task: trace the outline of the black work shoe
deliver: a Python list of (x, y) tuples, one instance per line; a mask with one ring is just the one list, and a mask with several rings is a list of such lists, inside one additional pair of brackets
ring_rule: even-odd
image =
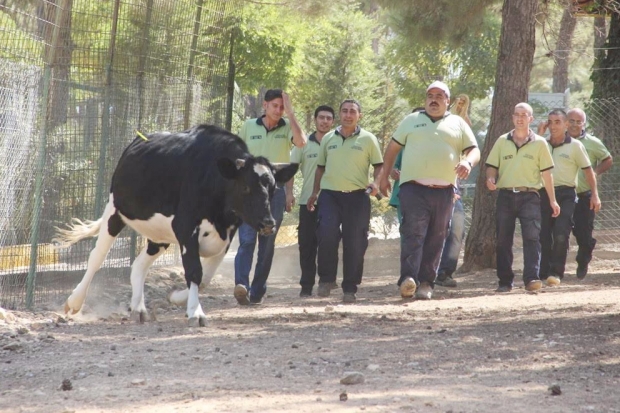
[(352, 292), (344, 292), (343, 295), (343, 303), (355, 303), (356, 301), (356, 294)]
[(318, 288), (317, 295), (320, 297), (329, 297), (332, 289), (332, 284), (334, 283), (319, 283)]
[(312, 288), (302, 288), (299, 295), (301, 297), (311, 297), (312, 295)]
[(440, 286), (449, 287), (457, 287), (457, 281), (452, 278), (453, 277), (448, 275), (441, 278), (439, 277), (435, 280), (435, 284)]
[(506, 293), (511, 291), (512, 289), (512, 287), (510, 286), (499, 286), (495, 291), (495, 292), (502, 293)]
[(588, 272), (588, 264), (583, 264), (579, 263), (576, 271), (576, 275), (579, 280), (583, 280), (586, 276)]
[(237, 284), (234, 289), (234, 296), (238, 303), (238, 304), (246, 306), (250, 304), (250, 300), (247, 288), (243, 285), (241, 284)]
[(264, 297), (257, 298), (257, 297), (250, 296), (249, 301), (251, 306), (252, 305), (259, 305), (263, 304), (264, 298)]

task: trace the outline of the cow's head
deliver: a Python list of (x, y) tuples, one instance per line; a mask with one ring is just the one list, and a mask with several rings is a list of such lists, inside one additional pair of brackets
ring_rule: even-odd
[(221, 173), (225, 178), (233, 181), (232, 208), (241, 219), (263, 235), (269, 235), (274, 232), (276, 223), (271, 213), (270, 201), (276, 189), (276, 184), (283, 185), (293, 177), (298, 168), (298, 164), (271, 164), (265, 157), (248, 157), (250, 158), (232, 160), (227, 158), (218, 159), (218, 167)]

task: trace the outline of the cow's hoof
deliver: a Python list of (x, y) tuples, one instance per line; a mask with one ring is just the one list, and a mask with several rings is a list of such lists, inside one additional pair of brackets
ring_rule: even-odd
[(77, 309), (71, 308), (67, 300), (64, 305), (64, 310), (65, 314), (69, 314), (73, 315), (77, 314), (80, 310), (79, 308)]
[(148, 313), (144, 310), (140, 311), (136, 310), (132, 311), (131, 310), (130, 317), (131, 321), (142, 324), (143, 323), (147, 321), (148, 321)]
[(188, 319), (189, 327), (206, 327), (207, 323), (207, 318), (202, 315), (197, 317), (192, 317)]

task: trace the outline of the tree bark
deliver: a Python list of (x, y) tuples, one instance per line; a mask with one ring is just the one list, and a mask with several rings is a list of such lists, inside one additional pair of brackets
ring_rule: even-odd
[(495, 267), (496, 259), (495, 248), (496, 240), (495, 217), (495, 206), (496, 194), (490, 192), (486, 187), (485, 162), (492, 147), (499, 136), (513, 128), (512, 117), (514, 106), (520, 102), (526, 102), (528, 97), (528, 88), (535, 49), (535, 26), (538, 0), (504, 0), (502, 11), (502, 28), (500, 41), (490, 124), (483, 149), (480, 165), (481, 170), (477, 181), (473, 209), (472, 223), (466, 241), (464, 263), (461, 271), (469, 271), (480, 268)]
[(620, 56), (620, 13), (611, 13), (610, 26), (607, 40), (603, 46), (607, 50), (601, 50), (599, 54), (597, 53), (591, 78), (593, 82), (593, 89), (592, 98), (614, 98), (620, 95)]
[(554, 60), (552, 92), (555, 93), (563, 93), (568, 87), (568, 72), (570, 52), (572, 45), (572, 40), (576, 24), (576, 19), (571, 13), (569, 7), (565, 8), (561, 21), (559, 35), (556, 45), (556, 49), (553, 54), (554, 56)]

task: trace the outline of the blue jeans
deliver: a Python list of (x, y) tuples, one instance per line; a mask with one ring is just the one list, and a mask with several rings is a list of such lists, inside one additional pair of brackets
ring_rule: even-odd
[(340, 241), (342, 238), (343, 252), (343, 275), (342, 288), (343, 292), (357, 292), (357, 287), (362, 281), (364, 261), (364, 257), (368, 244), (368, 234), (370, 218), (370, 202), (369, 197), (364, 190), (355, 191), (348, 193), (323, 189), (320, 194), (318, 200), (319, 207), (317, 236), (318, 242), (318, 266), (319, 284), (336, 282), (338, 262), (338, 250)]
[[(245, 223), (240, 226), (238, 231), (240, 244), (235, 259), (235, 284), (241, 284), (250, 290), (250, 298), (258, 300), (264, 296), (267, 288), (266, 284), (273, 260), (276, 236), (282, 223), (285, 206), (285, 191), (283, 187), (278, 187), (275, 192), (271, 200), (271, 212), (276, 222), (276, 230), (272, 235), (266, 236), (260, 235), (252, 227)], [(258, 238), (258, 253), (254, 276), (250, 289), (249, 280), (249, 276), (252, 266), (255, 246)]]
[(540, 191), (541, 197), (541, 233), (540, 237), (541, 245), (540, 278), (545, 280), (551, 275), (556, 276), (562, 279), (564, 275), (571, 231), (573, 227), (573, 215), (576, 204), (576, 193), (573, 187), (558, 187), (555, 187), (556, 200), (560, 206), (560, 215), (555, 218), (551, 217), (553, 212), (549, 203), (549, 199), (544, 188)]
[(436, 276), (453, 209), (454, 192), (453, 187), (442, 189), (431, 188), (413, 183), (405, 183), (400, 186), (399, 198), (403, 216), (401, 227), (401, 273), (398, 286), (407, 278), (413, 278), (416, 284), (426, 282), (433, 286)]
[(465, 233), (465, 213), (461, 199), (460, 198), (456, 200), (450, 224), (450, 229), (444, 245), (438, 271), (438, 276), (441, 280), (446, 277), (450, 277), (456, 270), (461, 248)]
[(497, 264), (497, 275), (499, 279), (499, 286), (513, 287), (514, 274), (512, 269), (513, 259), (513, 243), (516, 219), (520, 220), (522, 234), (524, 261), (523, 278), (524, 284), (534, 280), (539, 280), (539, 276), (541, 248), (540, 240), (541, 216), (540, 198), (538, 192), (522, 192), (514, 193), (509, 190), (500, 190), (497, 200), (496, 226), (497, 238), (496, 250)]

